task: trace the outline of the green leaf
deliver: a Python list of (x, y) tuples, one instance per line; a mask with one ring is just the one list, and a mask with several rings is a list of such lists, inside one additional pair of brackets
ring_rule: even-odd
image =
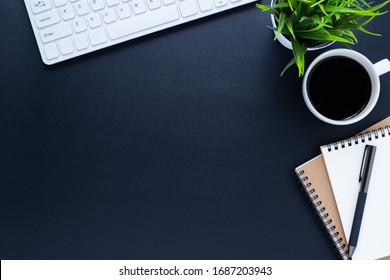
[(278, 9), (289, 7), (289, 4), (287, 3), (279, 3), (271, 6), (260, 4), (258, 4), (257, 2), (256, 7), (262, 10), (268, 12), (266, 11), (273, 10), (280, 10)]
[(382, 3), (365, 10), (361, 7), (357, 8), (358, 7), (352, 8), (348, 8), (336, 6), (328, 5), (329, 6), (324, 6), (324, 10), (327, 12), (335, 12), (353, 14), (357, 14), (363, 16), (378, 16), (387, 13), (387, 11), (385, 12), (379, 12), (378, 10), (380, 9), (389, 3), (390, 3), (390, 0), (386, 1)]
[(278, 39), (277, 38), (281, 33), (282, 32), (286, 22), (286, 15), (285, 13), (281, 13), (279, 18), (278, 21), (277, 31), (275, 35), (274, 40)]
[(295, 57), (293, 57), (290, 61), (285, 67), (281, 73), (280, 76), (282, 76), (286, 71), (287, 70), (293, 65), (295, 64)]
[(321, 1), (316, 2), (318, 1), (314, 1), (314, 4), (313, 4), (309, 7), (313, 8), (318, 5), (324, 2), (325, 1), (327, 0), (319, 0)]
[(305, 55), (307, 48), (306, 46), (299, 41), (295, 39), (292, 39), (291, 41), (296, 64), (298, 69), (298, 74), (299, 76), (303, 76), (305, 69)]
[(356, 29), (358, 29), (358, 30), (366, 34), (368, 34), (374, 36), (378, 36), (378, 37), (382, 35), (380, 34), (371, 32), (367, 30), (363, 27), (360, 27)]
[(324, 5), (321, 4), (319, 5), (318, 6), (322, 12), (326, 15), (328, 15), (324, 8)]
[(294, 39), (296, 39), (294, 32), (293, 25), (290, 19), (288, 17), (286, 20), (286, 25), (289, 32)]

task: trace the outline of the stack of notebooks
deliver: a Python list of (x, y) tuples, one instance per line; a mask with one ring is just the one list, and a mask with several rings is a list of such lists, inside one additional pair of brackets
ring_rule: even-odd
[(334, 245), (342, 259), (351, 259), (348, 250), (348, 239), (350, 235), (359, 189), (359, 175), (365, 147), (368, 143), (377, 147), (366, 203), (357, 246), (352, 258), (357, 260), (368, 259), (390, 259), (390, 116), (365, 131), (348, 139), (322, 146), (320, 155), (296, 168), (295, 171), (300, 180), (305, 192), (312, 202), (313, 206), (326, 229)]

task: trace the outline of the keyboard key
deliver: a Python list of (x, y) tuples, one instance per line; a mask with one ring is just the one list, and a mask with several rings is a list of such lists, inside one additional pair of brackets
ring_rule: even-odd
[(92, 14), (87, 17), (87, 19), (88, 23), (91, 28), (95, 28), (101, 26), (102, 22), (99, 14), (97, 13), (93, 14)]
[(104, 9), (105, 6), (104, 1), (105, 0), (90, 0), (90, 3), (93, 11), (97, 11), (103, 9)]
[(120, 19), (124, 19), (130, 17), (131, 15), (131, 10), (129, 5), (127, 4), (126, 4), (119, 6), (117, 9), (118, 15)]
[(117, 19), (116, 14), (114, 10), (115, 9), (109, 9), (105, 11), (102, 14), (104, 22), (108, 24), (109, 23), (115, 22)]
[(59, 41), (59, 46), (62, 54), (65, 55), (69, 54), (74, 52), (74, 48), (72, 42), (73, 41), (69, 38), (64, 38)]
[(150, 10), (153, 10), (161, 7), (161, 3), (160, 0), (146, 0), (147, 2), (147, 4)]
[(73, 27), (76, 33), (79, 33), (84, 31), (87, 30), (87, 26), (85, 21), (84, 18), (80, 18), (73, 21)]
[(146, 12), (146, 6), (144, 0), (133, 0), (131, 3), (134, 13), (135, 14), (140, 14)]
[(51, 43), (44, 45), (44, 49), (46, 57), (49, 60), (56, 58), (59, 56), (58, 47), (57, 49), (56, 43)]
[(42, 41), (44, 44), (70, 35), (72, 34), (72, 29), (69, 23), (68, 22), (48, 28), (40, 32), (40, 36)]
[(169, 6), (160, 8), (152, 11), (148, 14), (141, 15), (116, 22), (107, 26), (107, 31), (109, 36), (112, 40), (120, 38), (140, 31), (171, 22), (179, 19), (179, 15), (177, 9), (175, 5), (171, 5)]
[(54, 0), (54, 5), (57, 7), (59, 7), (67, 4), (67, 0)]
[(73, 19), (76, 15), (74, 10), (72, 6), (73, 5), (67, 5), (67, 6), (60, 8), (61, 14), (62, 14), (62, 18), (65, 20)]
[(183, 17), (188, 17), (194, 15), (198, 13), (197, 6), (194, 0), (186, 0), (179, 3), (179, 5), (180, 11)]
[(80, 15), (80, 16), (88, 14), (90, 11), (89, 5), (86, 0), (83, 0), (79, 2), (75, 5), (78, 15)]
[(42, 13), (36, 16), (35, 19), (37, 27), (40, 28), (46, 27), (60, 22), (61, 20), (58, 12), (54, 9), (47, 12)]
[(174, 3), (177, 1), (175, 0), (163, 0), (163, 2), (165, 5), (169, 5)]
[(88, 43), (87, 36), (86, 38), (85, 34), (78, 34), (74, 36), (74, 41), (76, 49), (79, 51), (84, 50), (82, 49), (87, 49), (89, 45)]
[(221, 7), (227, 5), (228, 1), (226, 0), (214, 0), (214, 3), (215, 7)]
[(89, 37), (92, 45), (95, 46), (106, 42), (107, 41), (107, 37), (105, 31), (103, 27), (101, 27), (90, 31), (89, 33)]
[(198, 0), (199, 7), (202, 12), (208, 11), (212, 9), (213, 8), (212, 1), (213, 0)]
[(40, 13), (44, 11), (46, 11), (52, 8), (52, 4), (50, 0), (34, 0), (30, 2), (32, 3), (31, 4), (32, 10), (34, 14)]
[(106, 0), (106, 2), (109, 7), (114, 6), (119, 4), (121, 2), (118, 0)]

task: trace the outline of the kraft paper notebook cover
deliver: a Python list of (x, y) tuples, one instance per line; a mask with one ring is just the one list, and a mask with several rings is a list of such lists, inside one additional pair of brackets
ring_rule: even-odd
[[(349, 259), (348, 250), (347, 239), (345, 235), (343, 227), (330, 181), (326, 168), (323, 156), (320, 155), (294, 169), (306, 193), (311, 200), (314, 208), (326, 229), (339, 255), (343, 259)], [(378, 129), (390, 125), (390, 117), (389, 117), (370, 127), (362, 133)], [(385, 257), (385, 259), (390, 259), (390, 257)]]

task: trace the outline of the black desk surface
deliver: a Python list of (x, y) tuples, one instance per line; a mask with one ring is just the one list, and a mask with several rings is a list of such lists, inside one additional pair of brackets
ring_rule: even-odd
[[(252, 4), (211, 17), (154, 34), (51, 67), (45, 66), (41, 61), (23, 1), (6, 1), (0, 13), (2, 19), (0, 53), (0, 259), (335, 259), (336, 255), (304, 195), (293, 172), (294, 168), (320, 153), (319, 146), (351, 135), (390, 115), (390, 74), (381, 78), (381, 96), (373, 112), (361, 122), (347, 126), (334, 126), (323, 123), (314, 117), (305, 106), (301, 93), (301, 80), (294, 69), (279, 77), (280, 72), (291, 57), (291, 52), (273, 40), (273, 34), (266, 26), (270, 21), (269, 15), (260, 12)], [(367, 28), (382, 33), (383, 37), (371, 37), (358, 33), (359, 43), (353, 47), (375, 62), (390, 55), (390, 15), (375, 19)], [(308, 63), (323, 51), (308, 54)], [(335, 43), (331, 48), (344, 47)]]

